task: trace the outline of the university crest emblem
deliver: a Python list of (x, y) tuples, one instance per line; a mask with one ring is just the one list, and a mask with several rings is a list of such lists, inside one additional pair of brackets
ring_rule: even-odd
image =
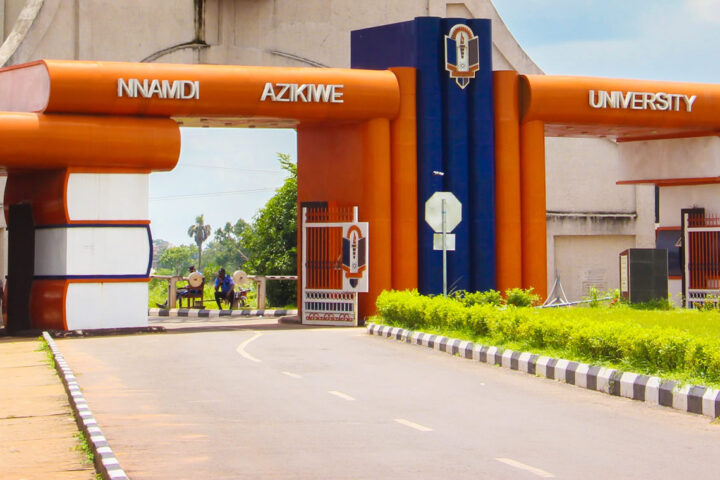
[(448, 35), (445, 36), (445, 56), (446, 70), (450, 73), (450, 77), (454, 79), (460, 88), (464, 89), (475, 76), (475, 72), (479, 70), (479, 49), (478, 38), (467, 25), (459, 24), (452, 27)]
[(367, 292), (368, 281), (367, 268), (367, 222), (357, 222), (359, 223), (350, 224), (343, 227), (342, 252), (343, 289), (347, 291)]

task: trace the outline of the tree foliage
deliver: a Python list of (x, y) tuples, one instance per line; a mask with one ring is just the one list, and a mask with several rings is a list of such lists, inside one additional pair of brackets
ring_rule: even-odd
[(213, 240), (209, 242), (205, 251), (206, 263), (223, 266), (230, 271), (243, 267), (248, 258), (246, 243), (246, 237), (251, 229), (251, 225), (241, 218), (234, 224), (227, 222), (223, 228), (216, 229), (213, 235)]
[(170, 243), (164, 240), (160, 239), (153, 239), (152, 245), (153, 247), (153, 257), (152, 268), (155, 269), (159, 268), (158, 262), (160, 257), (164, 251), (168, 248), (173, 247)]
[(188, 228), (188, 236), (192, 237), (198, 247), (198, 269), (201, 269), (202, 265), (202, 244), (208, 239), (212, 232), (212, 226), (204, 224), (204, 214), (200, 214), (196, 219), (196, 223)]
[(191, 245), (182, 245), (182, 246), (166, 248), (160, 255), (157, 262), (158, 268), (171, 270), (174, 275), (178, 275), (185, 274), (188, 266), (194, 263), (198, 252), (195, 246)]
[[(245, 237), (249, 259), (245, 265), (248, 272), (263, 275), (295, 275), (297, 271), (297, 165), (290, 160), (290, 155), (277, 153), (282, 168), (290, 174), (283, 185), (254, 218), (252, 226)], [(296, 282), (268, 282), (268, 301), (273, 305), (283, 305), (296, 303)]]
[[(198, 269), (208, 278), (212, 278), (220, 267), (226, 268), (229, 273), (241, 268), (251, 274), (264, 275), (295, 275), (297, 271), (297, 165), (290, 160), (290, 155), (278, 153), (278, 159), (283, 169), (289, 174), (284, 183), (267, 203), (255, 216), (251, 224), (240, 218), (233, 224), (227, 222), (224, 227), (215, 230), (205, 249), (206, 268), (200, 267), (203, 253), (202, 244), (210, 236), (211, 230), (209, 225), (205, 225), (203, 215), (197, 216), (195, 224), (188, 229), (188, 235), (194, 238), (198, 248), (191, 246), (172, 247), (166, 250), (158, 261), (158, 267), (169, 268), (176, 274), (184, 273), (188, 265), (197, 258)], [(267, 298), (269, 305), (282, 306), (296, 303), (297, 286), (295, 282), (283, 281), (270, 281), (267, 287)]]

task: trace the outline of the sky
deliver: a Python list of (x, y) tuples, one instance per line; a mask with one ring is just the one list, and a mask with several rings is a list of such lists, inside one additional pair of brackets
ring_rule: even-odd
[(720, 0), (493, 0), (494, 5), (510, 30), (523, 48), (545, 73), (556, 75), (576, 75), (710, 83), (720, 83)]
[(162, 239), (176, 245), (195, 243), (187, 233), (189, 227), (194, 224), (197, 216), (203, 214), (205, 223), (212, 226), (213, 231), (224, 226), (227, 222), (234, 223), (240, 218), (249, 222), (282, 185), (287, 175), (278, 162), (278, 153), (289, 154), (296, 162), (296, 131), (291, 129), (203, 128), (181, 128), (181, 154), (176, 168), (170, 172), (154, 173), (150, 174), (150, 216), (153, 239)]
[[(495, 6), (511, 32), (523, 48), (546, 74), (573, 75), (712, 83), (720, 83), (720, 0), (494, 0)], [(171, 172), (150, 174), (150, 215), (153, 237), (176, 245), (193, 243), (186, 231), (198, 215), (204, 214), (204, 221), (215, 229), (241, 218), (249, 222), (282, 184), (286, 175), (277, 162), (277, 153), (288, 153), (296, 160), (296, 134), (294, 130), (181, 128), (182, 148), (178, 166)]]

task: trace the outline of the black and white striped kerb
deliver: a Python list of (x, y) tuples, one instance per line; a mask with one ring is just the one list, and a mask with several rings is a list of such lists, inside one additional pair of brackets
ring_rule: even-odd
[(693, 413), (700, 414), (714, 418), (720, 416), (720, 390), (701, 386), (682, 386), (673, 381), (664, 381), (657, 377), (642, 375), (560, 359), (475, 344), (471, 342), (407, 330), (400, 328), (370, 323), (366, 326), (368, 333), (430, 348), (476, 361), (553, 379), (580, 387)]
[(51, 336), (47, 332), (43, 332), (43, 336), (52, 351), (58, 373), (64, 385), (79, 428), (83, 431), (94, 454), (96, 470), (107, 480), (129, 480), (129, 478), (121, 467), (88, 406), (74, 375)]
[(187, 317), (207, 318), (222, 317), (254, 317), (258, 316), (269, 317), (293, 316), (298, 314), (297, 309), (290, 310), (282, 309), (252, 310), (229, 310), (207, 309), (172, 309), (150, 308), (148, 311), (149, 316)]

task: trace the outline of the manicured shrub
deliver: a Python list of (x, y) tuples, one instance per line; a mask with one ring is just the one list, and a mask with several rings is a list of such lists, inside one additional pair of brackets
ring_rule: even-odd
[(505, 295), (507, 305), (513, 305), (519, 307), (529, 307), (539, 302), (540, 298), (537, 294), (534, 294), (532, 288), (528, 289), (513, 288), (506, 290)]
[(415, 290), (411, 291), (385, 291), (381, 293), (376, 302), (378, 313), (388, 325), (403, 326), (410, 329), (417, 329), (425, 326), (424, 319), (424, 315), (425, 305), (429, 302), (429, 298), (421, 295)]
[[(537, 309), (510, 305), (499, 307), (493, 302), (481, 301), (479, 295), (467, 294), (463, 297), (446, 298), (441, 296), (430, 297), (419, 295), (417, 291), (400, 292), (383, 292), (378, 298), (377, 307), (383, 323), (415, 330), (430, 328), (436, 331), (463, 332), (470, 338), (481, 337), (498, 345), (510, 342), (518, 343), (528, 348), (556, 349), (580, 358), (621, 363), (647, 373), (678, 372), (716, 382), (720, 381), (720, 341), (714, 335), (696, 334), (669, 326), (643, 326), (637, 323), (620, 320), (626, 307), (583, 309)], [(516, 289), (506, 292), (509, 301), (527, 304), (532, 292)], [(697, 313), (694, 321), (715, 321), (714, 315)], [(663, 321), (672, 313), (658, 312), (657, 317)], [(486, 298), (494, 298), (496, 294), (490, 293)]]
[(491, 305), (476, 304), (468, 308), (468, 314), (465, 320), (466, 324), (465, 330), (474, 336), (488, 336), (488, 318), (497, 314), (498, 309)]
[(656, 299), (652, 299), (646, 302), (629, 303), (629, 306), (634, 309), (641, 310), (672, 310), (674, 307), (673, 303), (667, 298), (658, 298)]
[(461, 302), (464, 306), (469, 307), (476, 305), (488, 305), (499, 306), (504, 303), (503, 297), (499, 291), (493, 290), (492, 289), (484, 292), (469, 292), (462, 290), (454, 293), (453, 298)]

